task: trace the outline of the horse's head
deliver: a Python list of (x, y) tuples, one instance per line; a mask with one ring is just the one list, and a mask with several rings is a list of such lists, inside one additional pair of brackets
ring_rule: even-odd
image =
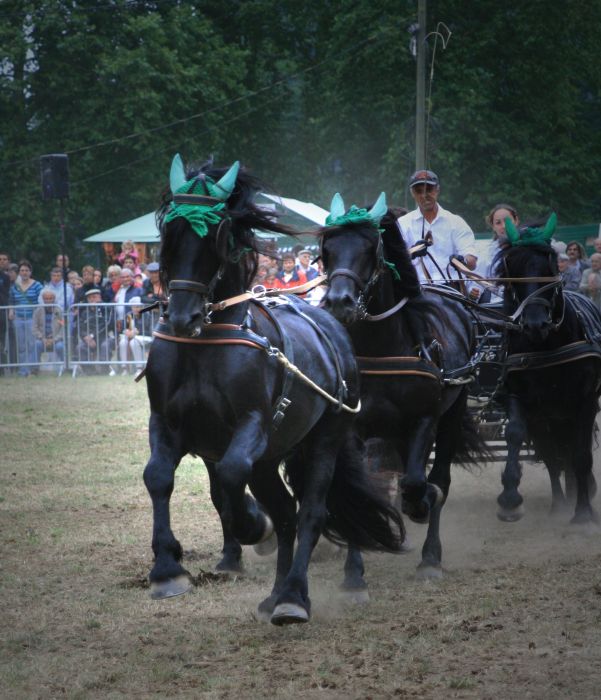
[(173, 160), (170, 173), (170, 192), (169, 201), (158, 214), (162, 240), (161, 251), (161, 268), (169, 295), (168, 317), (175, 333), (185, 337), (198, 335), (208, 318), (210, 304), (216, 287), (224, 275), (228, 257), (232, 222), (227, 202), (232, 196), (239, 170), (238, 161), (226, 171), (203, 168), (186, 172), (179, 154)]
[(370, 289), (385, 268), (382, 239), (379, 227), (380, 221), (387, 211), (385, 194), (381, 193), (379, 198), (370, 210), (360, 209), (353, 205), (347, 212), (341, 197), (338, 193), (332, 199), (330, 215), (326, 218), (326, 226), (321, 233), (321, 258), (328, 277), (329, 288), (324, 301), (324, 306), (343, 324), (348, 325), (360, 318), (365, 309), (366, 299)]
[[(506, 227), (508, 244), (499, 254), (495, 272), (499, 277), (509, 279), (505, 283), (505, 302), (506, 310), (525, 335), (528, 340), (536, 344), (546, 340), (551, 330), (557, 329), (561, 321), (564, 309), (557, 263), (557, 255), (550, 243), (556, 224), (556, 217), (553, 213), (543, 229), (528, 228), (519, 233), (512, 221), (506, 218)], [(511, 281), (518, 277), (518, 281)]]

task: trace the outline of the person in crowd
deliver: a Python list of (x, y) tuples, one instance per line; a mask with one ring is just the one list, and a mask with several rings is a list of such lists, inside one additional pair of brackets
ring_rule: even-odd
[[(70, 273), (70, 283), (73, 289), (74, 293), (74, 297), (77, 298), (77, 294), (78, 290), (82, 288), (84, 283), (82, 278), (76, 274), (72, 275)], [(82, 302), (74, 302), (77, 303), (83, 303), (85, 300), (85, 296)]]
[(43, 352), (54, 352), (58, 360), (62, 362), (64, 357), (64, 350), (63, 311), (56, 303), (56, 295), (53, 289), (49, 287), (44, 287), (40, 296), (43, 302), (33, 311), (33, 319), (32, 330), (36, 346), (36, 359), (39, 364)]
[[(50, 280), (46, 283), (45, 288), (51, 289), (55, 295), (55, 304), (64, 310), (64, 293), (65, 287), (62, 275), (62, 268), (55, 266), (50, 270)], [(74, 292), (71, 284), (67, 282), (66, 286), (67, 294), (67, 308), (70, 308), (74, 302)], [(42, 303), (41, 293), (37, 303)]]
[(569, 258), (569, 265), (577, 269), (580, 274), (580, 279), (585, 270), (590, 267), (586, 254), (586, 252), (583, 245), (577, 241), (573, 240), (567, 243), (566, 248), (566, 253)]
[(410, 177), (409, 186), (411, 195), (417, 205), (416, 209), (400, 217), (397, 221), (402, 236), (407, 246), (411, 247), (422, 241), (432, 242), (427, 249), (417, 254), (414, 262), (420, 281), (440, 283), (447, 280), (447, 268), (451, 256), (457, 257), (471, 270), (475, 269), (477, 262), (475, 239), (473, 232), (464, 219), (444, 209), (438, 202), (440, 187), (438, 175), (430, 170), (418, 170)]
[[(11, 365), (16, 364), (18, 356), (17, 354), (16, 335), (14, 323), (7, 311), (7, 318), (8, 326), (7, 330), (8, 336), (8, 360)], [(17, 282), (19, 266), (15, 263), (11, 263), (8, 265), (7, 272), (11, 286)], [(12, 367), (8, 372), (12, 373), (15, 371)], [(9, 295), (9, 304), (10, 302), (10, 293)]]
[[(132, 297), (130, 300), (130, 312), (126, 314), (124, 326), (123, 330), (119, 337), (119, 359), (121, 363), (127, 363), (129, 359), (130, 355), (136, 363), (136, 371), (140, 371), (144, 365), (144, 347), (152, 341), (152, 330), (150, 326), (150, 319), (148, 314), (145, 315), (140, 312), (143, 307), (141, 297)], [(125, 376), (129, 373), (126, 364), (125, 364), (121, 374)]]
[(134, 244), (133, 240), (127, 240), (122, 242), (121, 247), (121, 251), (118, 255), (116, 261), (123, 268), (126, 256), (131, 257), (135, 262), (136, 267), (139, 260), (139, 256)]
[(259, 264), (257, 267), (256, 273), (251, 285), (251, 288), (255, 286), (260, 285), (264, 286), (265, 280), (269, 269), (267, 265), (263, 264)]
[(10, 294), (11, 280), (8, 272), (8, 268), (10, 264), (10, 256), (5, 251), (0, 251), (0, 368), (8, 362), (8, 329), (9, 325), (8, 314), (8, 309)]
[(131, 312), (129, 304), (132, 297), (139, 297), (139, 289), (134, 286), (134, 276), (132, 272), (129, 268), (125, 267), (121, 270), (120, 277), (121, 286), (115, 295), (114, 301), (117, 305), (115, 308), (117, 328), (120, 333), (123, 328), (126, 314)]
[(143, 283), (141, 294), (142, 302), (147, 305), (160, 301), (166, 301), (166, 295), (160, 279), (160, 270), (159, 263), (155, 262), (152, 262), (147, 265), (148, 280), (147, 278)]
[(104, 303), (113, 303), (115, 295), (121, 286), (120, 278), (121, 268), (119, 265), (115, 264), (109, 266), (107, 270), (107, 280), (103, 286), (101, 291), (102, 297)]
[(85, 300), (85, 295), (88, 290), (95, 288), (100, 289), (100, 287), (94, 283), (94, 267), (91, 265), (84, 265), (82, 269), (82, 284), (75, 292), (75, 304), (83, 303)]
[[(327, 292), (327, 284), (323, 282), (316, 287), (315, 287), (307, 293), (305, 300), (314, 306), (319, 306), (323, 298)], [(324, 273), (323, 262), (322, 262), (321, 257), (317, 262), (317, 275), (323, 275)]]
[(67, 278), (70, 271), (71, 271), (69, 266), (70, 262), (69, 256), (65, 254), (64, 256), (61, 254), (57, 254), (55, 261), (55, 267), (59, 267), (62, 272), (63, 268), (63, 260), (64, 262), (64, 273)]
[[(122, 267), (126, 268), (131, 270), (135, 278), (136, 275), (141, 275), (141, 272), (137, 264), (137, 262), (131, 255), (126, 255), (123, 260)], [(138, 286), (141, 286), (141, 282), (140, 282)]]
[(591, 269), (585, 269), (582, 273), (579, 291), (590, 298), (601, 311), (601, 253), (593, 253), (590, 258)]
[(558, 268), (564, 290), (573, 291), (579, 291), (582, 275), (578, 268), (570, 264), (569, 256), (565, 253), (560, 253), (558, 256)]
[[(518, 213), (514, 206), (504, 203), (499, 203), (494, 206), (484, 219), (492, 231), (492, 237), (488, 244), (486, 249), (478, 258), (477, 265), (474, 272), (485, 278), (492, 278), (494, 274), (494, 261), (497, 254), (507, 241), (507, 236), (505, 226), (506, 219), (510, 219), (517, 228), (520, 224)], [(468, 282), (467, 285), (470, 298), (481, 303), (488, 303), (502, 300), (503, 290), (501, 286), (492, 287), (474, 282)]]
[(267, 289), (271, 289), (275, 288), (276, 284), (276, 277), (278, 273), (278, 268), (274, 266), (269, 268), (263, 284)]
[(313, 256), (312, 252), (307, 249), (299, 250), (298, 257), (298, 263), (296, 266), (297, 271), (302, 272), (305, 276), (307, 281), (310, 281), (314, 279), (318, 276), (318, 272), (316, 268), (311, 265), (311, 260)]
[(102, 271), (98, 269), (94, 269), (94, 272), (93, 279), (95, 287), (96, 287), (102, 290), (102, 288), (104, 281)]
[(285, 253), (282, 257), (282, 270), (275, 276), (274, 287), (280, 289), (288, 289), (296, 287), (306, 283), (307, 280), (304, 274), (296, 269), (295, 262), (295, 256), (291, 253)]
[(593, 245), (595, 253), (601, 253), (601, 237), (600, 237), (593, 239)]
[(18, 372), (19, 376), (27, 376), (36, 368), (32, 366), (35, 361), (35, 346), (32, 331), (32, 324), (33, 312), (43, 285), (32, 277), (33, 269), (31, 263), (27, 260), (21, 260), (18, 269), (19, 279), (11, 287), (9, 299), (10, 306), (17, 307), (9, 310), (9, 320), (14, 321), (19, 367)]
[[(86, 302), (81, 308), (77, 324), (78, 334), (78, 356), (80, 361), (91, 362), (95, 361), (109, 363), (115, 344), (113, 335), (112, 314), (110, 309), (102, 305), (101, 293), (99, 289), (93, 288), (86, 292), (85, 297)], [(106, 364), (96, 369), (100, 374), (104, 371), (108, 373), (111, 371), (110, 365)]]

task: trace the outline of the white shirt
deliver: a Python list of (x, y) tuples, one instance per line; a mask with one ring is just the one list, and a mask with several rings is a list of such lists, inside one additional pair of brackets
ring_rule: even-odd
[[(418, 241), (424, 238), (428, 232), (432, 232), (433, 244), (427, 249), (442, 271), (442, 276), (436, 266), (428, 256), (416, 258), (413, 262), (416, 268), (420, 282), (429, 282), (428, 278), (424, 271), (424, 265), (433, 282), (444, 281), (450, 256), (455, 255), (465, 256), (470, 255), (477, 257), (474, 233), (463, 218), (448, 211), (438, 205), (436, 216), (432, 223), (425, 220), (419, 208), (399, 218), (397, 222), (407, 247), (411, 247)], [(455, 271), (452, 276), (457, 276)]]

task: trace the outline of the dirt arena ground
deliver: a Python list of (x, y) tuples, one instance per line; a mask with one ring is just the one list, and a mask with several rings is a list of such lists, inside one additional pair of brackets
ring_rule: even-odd
[(5, 698), (346, 698), (599, 698), (601, 674), (601, 532), (598, 527), (569, 526), (569, 514), (551, 520), (548, 476), (540, 465), (525, 464), (523, 487), (526, 510), (523, 520), (509, 525), (496, 520), (495, 498), (500, 485), (500, 467), (491, 465), (472, 475), (456, 468), (449, 501), (443, 515), (444, 579), (426, 584), (414, 579), (425, 528), (407, 523), (413, 551), (402, 556), (366, 555), (371, 602), (366, 606), (346, 605), (338, 593), (343, 559), (327, 547), (319, 551), (310, 573), (314, 614), (308, 625), (279, 628), (255, 620), (255, 606), (271, 589), (274, 562), (245, 549), (246, 575), (235, 580), (212, 575), (220, 551), (220, 527), (209, 500), (207, 478), (200, 460), (186, 459), (178, 471), (173, 502), (173, 528), (187, 552), (186, 564), (198, 583), (190, 594), (159, 603), (149, 599), (146, 577), (151, 565), (151, 509), (141, 476), (148, 455), (145, 387), (123, 378), (79, 379), (40, 377), (23, 380), (2, 377), (4, 405), (0, 419), (0, 595), (0, 697)]

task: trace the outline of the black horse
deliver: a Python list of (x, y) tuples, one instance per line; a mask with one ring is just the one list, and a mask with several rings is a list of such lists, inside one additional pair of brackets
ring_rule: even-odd
[(564, 470), (568, 496), (575, 496), (575, 512), (572, 522), (585, 522), (597, 519), (590, 502), (595, 487), (592, 472), (592, 449), (601, 383), (601, 314), (589, 298), (563, 290), (557, 266), (557, 255), (550, 243), (557, 218), (553, 214), (543, 229), (529, 228), (520, 234), (510, 222), (506, 222), (509, 243), (497, 256), (494, 273), (505, 280), (504, 309), (514, 325), (506, 331), (507, 356), (504, 366), (504, 392), (508, 419), (506, 431), (508, 458), (502, 478), (503, 490), (498, 498), (500, 519), (511, 521), (521, 518), (523, 499), (518, 490), (521, 477), (519, 452), (524, 440), (531, 439), (537, 455), (547, 466), (552, 486), (552, 512), (565, 510), (566, 502), (559, 476)]
[[(330, 286), (323, 305), (349, 329), (362, 374), (361, 393), (362, 409), (356, 424), (364, 438), (380, 437), (392, 442), (401, 456), (403, 474), (399, 481), (402, 511), (415, 521), (429, 524), (418, 573), (422, 577), (439, 577), (442, 573), (441, 565), (442, 549), (439, 530), (441, 510), (449, 492), (451, 461), (470, 462), (485, 448), (466, 412), (467, 388), (463, 374), (467, 372), (474, 347), (473, 325), (468, 314), (458, 302), (432, 292), (422, 292), (412, 260), (396, 224), (396, 215), (386, 209), (383, 193), (370, 211), (353, 207), (346, 213), (340, 194), (334, 197), (327, 226), (321, 230), (321, 253)], [(436, 447), (433, 467), (426, 477), (426, 464), (435, 441)]]
[[(211, 478), (211, 495), (229, 538), (248, 545), (263, 541), (274, 529), (279, 543), (274, 590), (259, 606), (260, 615), (278, 624), (308, 621), (311, 612), (306, 572), (314, 545), (322, 533), (359, 547), (398, 551), (403, 537), (402, 520), (370, 483), (352, 434), (353, 412), (359, 401), (358, 375), (352, 347), (345, 330), (327, 312), (289, 301), (271, 307), (233, 298), (245, 292), (257, 266), (255, 230), (288, 231), (252, 202), (260, 183), (236, 164), (227, 171), (206, 166), (186, 172), (178, 155), (171, 170), (171, 189), (157, 215), (161, 231), (161, 267), (170, 300), (164, 321), (156, 327), (146, 372), (151, 411), (149, 427), (151, 455), (143, 476), (152, 500), (154, 565), (149, 575), (155, 599), (184, 593), (191, 584), (182, 563), (182, 548), (170, 528), (169, 504), (177, 466), (184, 455), (191, 452), (204, 460)], [(284, 458), (293, 498), (279, 475), (278, 466)], [(294, 374), (294, 367), (316, 383), (317, 391)], [(282, 350), (293, 365), (284, 367)], [(247, 485), (256, 499), (246, 492)]]

